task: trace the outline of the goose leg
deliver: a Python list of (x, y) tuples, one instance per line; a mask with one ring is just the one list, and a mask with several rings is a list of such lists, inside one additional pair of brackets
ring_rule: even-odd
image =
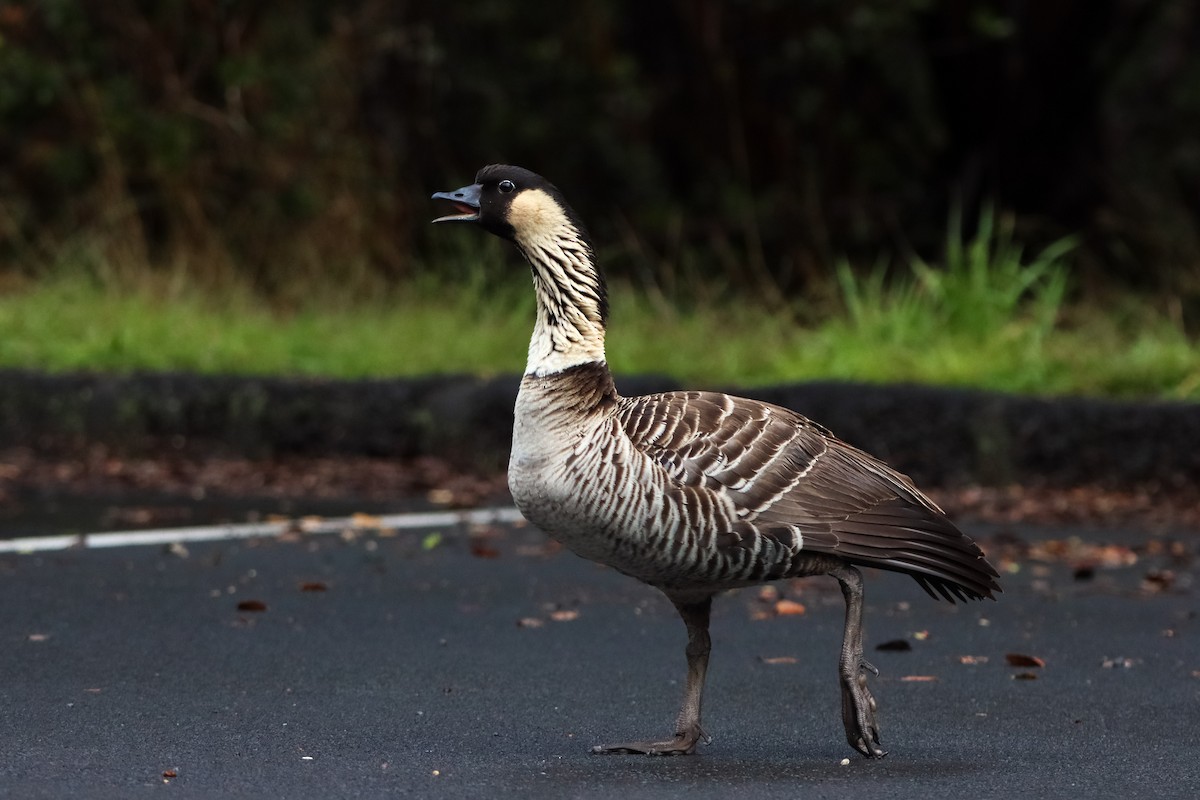
[(839, 674), (842, 696), (842, 715), (848, 743), (861, 753), (870, 758), (881, 758), (887, 754), (881, 747), (876, 716), (877, 705), (867, 685), (867, 672), (877, 675), (879, 671), (863, 658), (863, 608), (864, 604), (863, 583), (860, 572), (853, 567), (841, 565), (829, 573), (839, 581), (846, 604), (845, 628), (839, 666)]
[(657, 755), (683, 755), (692, 753), (701, 738), (707, 738), (701, 728), (701, 702), (711, 644), (708, 631), (710, 618), (711, 602), (711, 596), (699, 602), (689, 603), (673, 601), (687, 628), (688, 636), (686, 651), (688, 668), (684, 700), (675, 725), (675, 733), (672, 738), (656, 741), (638, 741), (593, 747), (593, 753), (615, 753)]

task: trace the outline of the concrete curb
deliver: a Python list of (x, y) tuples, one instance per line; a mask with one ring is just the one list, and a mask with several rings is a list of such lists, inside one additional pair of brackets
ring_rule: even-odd
[[(167, 449), (203, 456), (361, 455), (401, 459), (437, 454), (468, 468), (499, 469), (506, 463), (518, 378), (429, 377), (416, 379), (338, 381), (295, 378), (211, 376), (169, 373), (101, 374), (46, 374), (23, 370), (0, 370), (0, 447), (27, 447), (59, 454), (97, 443), (127, 455), (144, 454)], [(821, 382), (745, 390), (740, 393), (798, 410), (834, 431), (840, 437), (889, 461), (923, 485), (1006, 484), (1016, 481), (1046, 485), (1157, 486), (1176, 490), (1200, 485), (1200, 404), (1164, 402), (1133, 402), (1080, 398), (1036, 398), (981, 391)], [(630, 395), (678, 388), (671, 378), (644, 376), (617, 379), (620, 390)]]

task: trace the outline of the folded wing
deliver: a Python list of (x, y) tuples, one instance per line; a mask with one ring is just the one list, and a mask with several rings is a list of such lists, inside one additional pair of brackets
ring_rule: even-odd
[(728, 546), (755, 546), (747, 537), (761, 536), (778, 540), (784, 531), (795, 531), (802, 551), (836, 556), (851, 563), (908, 573), (931, 595), (949, 600), (992, 598), (999, 589), (996, 572), (975, 543), (955, 527), (942, 511), (903, 475), (871, 456), (835, 438), (831, 433), (796, 413), (777, 406), (718, 393), (676, 392), (623, 399), (619, 419), (632, 444), (662, 466), (671, 480), (683, 486), (701, 487), (730, 499), (738, 512), (737, 534), (720, 539)]

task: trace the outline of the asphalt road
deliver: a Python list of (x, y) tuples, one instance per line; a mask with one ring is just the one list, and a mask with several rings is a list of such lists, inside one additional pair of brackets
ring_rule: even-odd
[[(684, 632), (667, 603), (646, 587), (566, 553), (546, 553), (536, 530), (503, 528), (482, 539), (458, 528), (342, 538), (335, 536), (194, 544), (173, 552), (163, 546), (0, 555), (0, 797), (421, 798), (924, 798), (1195, 797), (1200, 795), (1200, 634), (1196, 536), (1154, 537), (1141, 531), (1016, 530), (1049, 560), (1030, 559), (1010, 543), (1001, 601), (955, 607), (931, 601), (906, 577), (868, 573), (867, 635), (888, 758), (867, 762), (843, 742), (835, 668), (842, 617), (840, 592), (829, 578), (781, 587), (806, 613), (780, 616), (751, 589), (717, 601), (705, 718), (712, 742), (684, 759), (590, 755), (591, 744), (668, 732), (682, 685)], [(997, 528), (968, 528), (1000, 556)], [(1073, 535), (1111, 548), (1045, 546)], [(1042, 667), (1010, 667), (1010, 652), (1043, 659)], [(906, 639), (912, 650), (874, 650), (878, 643)], [(1084, 561), (1127, 564), (1079, 571)]]

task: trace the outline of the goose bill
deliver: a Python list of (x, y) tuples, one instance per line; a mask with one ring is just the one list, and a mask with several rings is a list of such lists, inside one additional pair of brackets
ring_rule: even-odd
[(455, 208), (461, 213), (445, 215), (437, 218), (431, 221), (435, 223), (454, 221), (477, 221), (479, 218), (478, 210), (459, 203), (455, 203)]
[(449, 201), (459, 213), (446, 215), (436, 218), (432, 222), (437, 223), (459, 221), (479, 221), (479, 186), (470, 186), (453, 192), (438, 192), (432, 195), (432, 199), (440, 199)]

